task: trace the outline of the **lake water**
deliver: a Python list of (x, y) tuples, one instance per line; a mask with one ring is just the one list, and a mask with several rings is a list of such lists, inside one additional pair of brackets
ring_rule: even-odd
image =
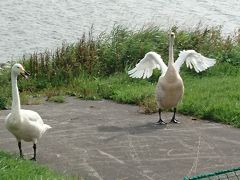
[(87, 32), (92, 25), (94, 25), (94, 34), (96, 35), (104, 31), (110, 31), (114, 24), (126, 25), (134, 30), (145, 25), (159, 25), (166, 29), (174, 25), (178, 25), (185, 28), (190, 28), (195, 26), (201, 21), (203, 25), (215, 26), (222, 25), (224, 34), (232, 34), (236, 29), (240, 28), (240, 0), (147, 0), (81, 0), (22, 0), (18, 1), (14, 0), (0, 0), (0, 62), (5, 62), (9, 60), (13, 60), (20, 57), (24, 54), (36, 51), (40, 52), (46, 49), (53, 49), (61, 45), (63, 41), (72, 42), (76, 42), (81, 36), (83, 32)]

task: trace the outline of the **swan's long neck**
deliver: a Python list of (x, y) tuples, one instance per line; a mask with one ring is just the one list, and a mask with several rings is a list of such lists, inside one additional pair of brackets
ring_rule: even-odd
[(165, 75), (166, 80), (171, 83), (172, 82), (176, 82), (176, 81), (178, 78), (178, 73), (175, 68), (174, 61), (173, 45), (174, 43), (174, 34), (170, 34), (169, 41), (169, 56), (168, 67), (167, 71)]
[(15, 75), (12, 71), (11, 75), (12, 87), (12, 113), (20, 113), (20, 108), (21, 108), (20, 104), (19, 89), (18, 91), (17, 80), (17, 75)]
[(168, 66), (171, 65), (175, 64), (174, 63), (174, 56), (173, 49), (174, 37), (170, 37), (169, 40), (169, 57)]

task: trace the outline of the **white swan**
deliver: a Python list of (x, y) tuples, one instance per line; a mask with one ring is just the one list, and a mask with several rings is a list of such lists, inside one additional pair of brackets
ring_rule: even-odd
[(32, 159), (30, 160), (35, 160), (36, 162), (36, 144), (38, 140), (44, 133), (47, 129), (51, 128), (48, 124), (44, 124), (42, 119), (38, 113), (30, 110), (26, 110), (22, 109), (21, 110), (19, 93), (17, 83), (17, 76), (21, 74), (22, 75), (26, 78), (30, 75), (26, 72), (21, 64), (14, 64), (11, 71), (12, 91), (12, 106), (11, 113), (9, 113), (5, 120), (5, 125), (8, 130), (15, 136), (18, 142), (18, 145), (20, 153), (20, 157), (23, 157), (23, 155), (21, 147), (21, 140), (23, 140), (29, 142), (33, 142), (34, 155)]
[(178, 59), (174, 63), (173, 51), (173, 47), (175, 35), (172, 31), (169, 35), (169, 57), (168, 66), (166, 66), (162, 59), (160, 55), (154, 52), (150, 52), (146, 53), (145, 57), (136, 65), (137, 66), (127, 73), (133, 78), (148, 78), (152, 75), (153, 69), (158, 68), (162, 73), (158, 81), (156, 91), (156, 100), (158, 105), (159, 121), (155, 124), (167, 124), (161, 118), (161, 113), (162, 109), (167, 109), (174, 108), (174, 113), (171, 122), (178, 123), (180, 122), (175, 118), (176, 108), (177, 105), (180, 101), (184, 93), (184, 88), (183, 81), (179, 73), (181, 65), (186, 61), (187, 67), (194, 68), (196, 72), (201, 72), (212, 66), (216, 63), (216, 60), (205, 57), (193, 50), (186, 50), (180, 52)]

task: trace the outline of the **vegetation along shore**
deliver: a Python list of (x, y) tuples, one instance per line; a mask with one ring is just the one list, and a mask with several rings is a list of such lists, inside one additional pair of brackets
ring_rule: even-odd
[[(88, 33), (84, 33), (77, 43), (65, 44), (53, 51), (47, 50), (41, 53), (36, 52), (25, 56), (18, 61), (31, 73), (31, 77), (26, 81), (20, 81), (19, 86), (22, 104), (37, 104), (44, 100), (59, 102), (64, 102), (64, 96), (68, 95), (86, 99), (108, 99), (116, 101), (120, 103), (127, 103), (139, 105), (142, 111), (146, 113), (156, 112), (155, 92), (155, 88), (160, 72), (155, 71), (152, 77), (146, 80), (133, 79), (127, 76), (127, 71), (133, 67), (147, 52), (152, 51), (158, 52), (164, 60), (168, 61), (168, 30), (163, 30), (159, 27), (146, 27), (134, 31), (122, 26), (115, 26), (110, 33), (103, 33), (96, 37), (93, 36), (92, 29)], [(174, 47), (174, 56), (177, 57), (180, 50), (189, 49), (193, 49), (205, 56), (216, 59), (217, 63), (214, 67), (205, 72), (196, 74), (192, 70), (185, 68), (181, 68), (181, 75), (184, 81), (185, 89), (185, 94), (182, 101), (179, 106), (178, 112), (188, 115), (192, 115), (200, 118), (212, 120), (232, 125), (236, 127), (240, 127), (240, 82), (240, 31), (230, 36), (223, 36), (221, 32), (221, 27), (208, 27), (204, 28), (200, 27), (189, 30), (182, 30), (177, 27), (172, 28), (176, 35)], [(9, 70), (4, 70), (0, 76), (0, 108), (2, 109), (10, 107), (11, 101), (11, 87)]]

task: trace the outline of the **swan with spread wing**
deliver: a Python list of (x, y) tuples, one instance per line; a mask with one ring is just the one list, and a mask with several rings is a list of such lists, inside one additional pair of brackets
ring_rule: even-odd
[(180, 123), (175, 117), (176, 112), (176, 108), (178, 104), (181, 100), (184, 93), (184, 86), (183, 81), (179, 73), (181, 67), (185, 61), (188, 68), (193, 69), (198, 73), (203, 71), (214, 65), (217, 61), (214, 59), (208, 58), (198, 53), (194, 50), (184, 50), (179, 53), (179, 56), (175, 62), (174, 61), (173, 51), (173, 47), (175, 35), (172, 31), (169, 35), (169, 56), (168, 65), (166, 65), (160, 55), (155, 52), (150, 52), (146, 53), (144, 58), (131, 70), (127, 73), (133, 78), (149, 78), (152, 74), (155, 68), (161, 70), (161, 75), (159, 78), (156, 89), (156, 99), (158, 107), (159, 119), (155, 124), (165, 124), (167, 123), (161, 119), (161, 113), (163, 109), (169, 109), (174, 108), (174, 113), (171, 122), (176, 123)]

